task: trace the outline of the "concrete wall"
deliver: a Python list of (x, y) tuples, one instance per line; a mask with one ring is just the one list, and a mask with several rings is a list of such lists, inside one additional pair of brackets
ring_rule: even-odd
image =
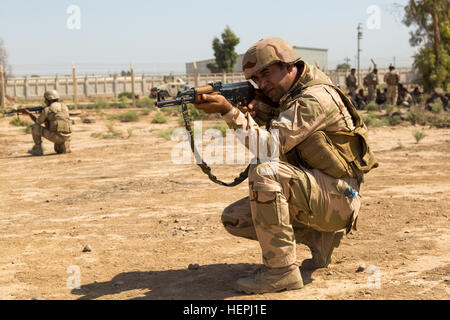
[[(31, 99), (41, 98), (46, 90), (56, 89), (62, 97), (73, 97), (73, 81), (71, 75), (70, 77), (48, 78), (50, 77), (28, 78), (8, 78), (6, 85), (6, 94), (20, 98)], [(111, 97), (116, 96), (125, 91), (131, 92), (131, 77), (115, 77), (89, 76), (77, 79), (77, 95), (80, 97)], [(188, 86), (203, 85), (211, 82), (220, 81), (224, 83), (232, 83), (246, 80), (242, 73), (226, 74), (216, 74), (206, 73), (199, 75), (197, 80), (193, 74), (174, 75), (175, 78), (180, 78), (187, 83)], [(141, 95), (148, 95), (152, 87), (159, 85), (163, 83), (163, 75), (149, 76), (135, 76), (135, 93)], [(327, 72), (334, 84), (336, 84), (345, 89), (345, 78), (348, 73), (332, 71)], [(405, 84), (410, 84), (416, 78), (416, 74), (410, 69), (398, 69), (400, 76), (400, 81)], [(383, 83), (383, 78), (388, 69), (379, 69), (379, 76), (380, 84)], [(361, 73), (361, 83), (363, 78), (370, 70), (363, 70)]]
[[(61, 97), (73, 97), (73, 80), (70, 75), (69, 77), (42, 77), (8, 78), (6, 85), (6, 94), (10, 96), (15, 96), (19, 98), (32, 99), (43, 97), (44, 91), (53, 89), (57, 90)], [(110, 97), (117, 96), (122, 92), (126, 91), (131, 92), (131, 77), (115, 77), (89, 76), (87, 77), (77, 78), (77, 96), (82, 97)], [(148, 95), (152, 87), (163, 84), (163, 75), (149, 76), (135, 76), (135, 93), (141, 95)], [(221, 81), (225, 83), (239, 82), (245, 80), (243, 74), (230, 74), (226, 75), (220, 74), (201, 74), (197, 80), (197, 85), (203, 85), (210, 82)], [(175, 78), (180, 78), (190, 86), (194, 86), (196, 82), (193, 75), (186, 75), (174, 75)]]

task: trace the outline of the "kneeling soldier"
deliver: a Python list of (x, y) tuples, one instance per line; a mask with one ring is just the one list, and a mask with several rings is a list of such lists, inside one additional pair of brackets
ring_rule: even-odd
[[(43, 155), (42, 142), (42, 136), (54, 143), (54, 149), (56, 153), (71, 153), (70, 147), (71, 133), (69, 112), (67, 106), (63, 103), (59, 102), (59, 93), (55, 90), (49, 90), (44, 93), (44, 97), (46, 106), (37, 118), (26, 109), (22, 112), (26, 112), (35, 123), (32, 127), (32, 135), (35, 145), (27, 152), (35, 156), (39, 156)], [(46, 126), (41, 126), (42, 123)]]
[[(245, 113), (234, 107), (222, 95), (203, 95), (204, 103), (194, 105), (207, 113), (220, 113), (230, 128), (242, 131), (247, 139), (241, 139), (252, 150), (251, 141), (262, 141), (261, 145), (271, 146), (271, 150), (280, 150), (280, 161), (266, 161), (251, 165), (249, 172), (249, 195), (224, 209), (222, 221), (227, 231), (234, 235), (257, 240), (261, 247), (264, 266), (252, 276), (239, 279), (236, 288), (247, 293), (262, 293), (298, 289), (304, 285), (296, 261), (296, 244), (303, 243), (311, 249), (312, 259), (303, 261), (302, 268), (310, 269), (327, 267), (331, 261), (332, 250), (339, 246), (342, 236), (355, 228), (360, 207), (359, 188), (365, 174), (378, 164), (367, 143), (367, 128), (352, 103), (340, 89), (336, 87), (324, 73), (302, 60), (294, 49), (280, 38), (268, 38), (260, 41), (249, 49), (243, 58), (243, 69), (246, 79), (252, 79), (266, 96), (279, 105), (274, 110), (269, 131), (259, 127), (258, 120), (264, 108), (255, 100), (248, 105), (249, 112)], [(258, 149), (252, 149), (253, 154), (258, 154)]]

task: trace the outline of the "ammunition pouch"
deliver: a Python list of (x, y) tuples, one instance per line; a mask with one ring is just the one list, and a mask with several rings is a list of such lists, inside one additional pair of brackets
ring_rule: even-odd
[(71, 133), (70, 125), (70, 121), (68, 120), (57, 117), (55, 121), (56, 125), (56, 132), (64, 134), (68, 134)]
[[(357, 111), (351, 102), (340, 89), (333, 86), (339, 94), (352, 117), (356, 128), (350, 132), (339, 132), (317, 131), (295, 147), (286, 154), (287, 160), (291, 164), (311, 169), (312, 168), (319, 169), (324, 173), (335, 178), (356, 178), (361, 183), (363, 179), (363, 175), (379, 165), (372, 151), (370, 150), (368, 142), (368, 131), (366, 126), (361, 119)], [(306, 84), (304, 88), (311, 85), (321, 84), (313, 80), (310, 84)]]

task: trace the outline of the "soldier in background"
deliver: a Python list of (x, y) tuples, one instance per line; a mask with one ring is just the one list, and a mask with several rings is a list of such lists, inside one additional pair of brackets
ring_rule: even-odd
[(364, 79), (363, 83), (368, 89), (367, 103), (370, 103), (371, 101), (375, 101), (376, 97), (376, 90), (379, 83), (378, 74), (378, 69), (374, 68), (373, 71), (366, 75)]
[(411, 94), (413, 98), (415, 104), (420, 104), (422, 101), (422, 92), (420, 92), (420, 90), (418, 86), (416, 86)]
[(412, 96), (409, 92), (406, 87), (401, 84), (398, 85), (399, 91), (399, 95), (397, 101), (397, 105), (406, 107), (408, 108), (414, 105), (414, 101)]
[[(54, 150), (58, 153), (71, 153), (70, 147), (71, 133), (69, 111), (65, 104), (59, 102), (59, 93), (55, 90), (49, 90), (44, 93), (44, 97), (46, 106), (37, 118), (29, 111), (25, 109), (21, 112), (28, 114), (35, 123), (32, 127), (31, 132), (35, 144), (32, 149), (27, 152), (34, 156), (39, 156), (43, 155), (42, 142), (42, 136), (54, 143)], [(44, 123), (44, 127), (40, 125)]]
[(443, 89), (439, 88), (435, 88), (434, 87), (433, 92), (430, 96), (426, 101), (426, 108), (427, 110), (432, 111), (432, 105), (436, 103), (441, 103), (445, 111), (449, 108), (450, 104), (449, 99), (449, 95), (445, 93)]
[(363, 89), (359, 89), (358, 92), (355, 97), (355, 103), (356, 103), (355, 107), (359, 110), (361, 110), (366, 104), (366, 97), (364, 95), (364, 91)]
[(352, 68), (350, 73), (346, 78), (346, 85), (349, 91), (349, 95), (350, 95), (352, 99), (355, 99), (357, 86), (357, 79), (355, 73), (356, 73), (356, 69), (354, 68)]
[(386, 103), (389, 105), (396, 105), (398, 96), (398, 90), (397, 86), (399, 82), (400, 78), (400, 77), (394, 66), (391, 64), (389, 67), (389, 72), (386, 73), (384, 77), (384, 82), (386, 82), (388, 86), (387, 89)]
[(380, 89), (377, 89), (377, 93), (375, 102), (377, 103), (375, 104), (381, 105), (385, 103), (387, 99), (386, 98), (387, 89), (385, 88), (382, 93)]

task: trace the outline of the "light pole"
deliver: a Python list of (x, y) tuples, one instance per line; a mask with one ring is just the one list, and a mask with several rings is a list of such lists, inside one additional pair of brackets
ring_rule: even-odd
[(362, 25), (363, 24), (359, 23), (357, 29), (358, 33), (357, 34), (357, 45), (358, 49), (357, 54), (357, 65), (358, 83), (358, 87), (360, 87), (360, 51), (361, 53), (362, 49), (360, 49), (360, 41), (362, 38), (363, 33), (362, 32)]

